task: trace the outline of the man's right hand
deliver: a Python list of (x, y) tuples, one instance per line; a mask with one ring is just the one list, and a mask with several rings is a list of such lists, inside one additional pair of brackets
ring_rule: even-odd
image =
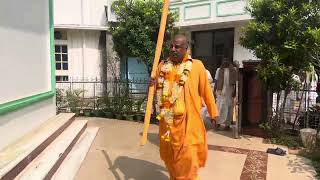
[(148, 84), (148, 86), (155, 86), (157, 81), (155, 80), (157, 79), (150, 78)]

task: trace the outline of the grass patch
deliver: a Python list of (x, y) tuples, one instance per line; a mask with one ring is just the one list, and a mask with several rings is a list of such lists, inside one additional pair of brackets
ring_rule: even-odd
[(319, 147), (316, 148), (319, 150), (312, 152), (308, 152), (304, 151), (300, 153), (299, 154), (299, 155), (311, 160), (312, 161), (312, 165), (315, 169), (317, 174), (317, 178), (320, 179), (320, 152)]
[[(264, 140), (269, 143), (287, 146), (288, 148), (293, 149), (303, 149), (303, 144), (300, 136), (300, 132), (298, 130), (284, 129), (281, 130), (277, 128), (271, 127), (268, 123), (264, 123), (260, 125), (260, 128), (264, 129), (266, 131), (268, 138)], [(316, 171), (317, 175), (317, 179), (320, 179), (320, 141), (318, 138), (317, 140), (315, 150), (311, 152), (309, 152), (305, 150), (301, 151), (298, 155), (299, 155), (306, 158), (311, 160), (312, 164), (312, 165)]]
[(303, 146), (301, 139), (298, 132), (297, 131), (293, 131), (289, 129), (280, 131), (282, 130), (272, 129), (265, 129), (267, 133), (268, 138), (266, 140), (268, 143), (282, 145), (286, 146), (291, 149), (297, 149)]
[(302, 143), (299, 137), (285, 134), (281, 134), (283, 135), (279, 135), (271, 137), (267, 139), (270, 143), (275, 144), (282, 145), (286, 146), (291, 149), (296, 149), (300, 147), (302, 147)]

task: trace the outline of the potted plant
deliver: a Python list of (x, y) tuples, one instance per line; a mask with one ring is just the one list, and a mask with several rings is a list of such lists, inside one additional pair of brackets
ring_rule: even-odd
[(134, 119), (134, 115), (132, 114), (127, 114), (126, 116), (126, 120), (131, 121), (135, 120)]
[(92, 113), (92, 110), (90, 109), (84, 109), (84, 114), (85, 116), (90, 117)]
[(92, 99), (86, 99), (82, 98), (81, 103), (81, 109), (83, 109), (84, 115), (85, 116), (89, 117), (93, 115), (94, 103)]
[(142, 113), (137, 113), (135, 116), (135, 120), (139, 122), (143, 121), (144, 119), (144, 114)]
[(144, 112), (142, 112), (141, 108), (143, 103), (145, 102), (146, 98), (147, 97), (143, 97), (143, 98), (136, 100), (135, 105), (136, 111), (135, 118), (139, 123), (139, 121), (143, 121), (144, 116)]
[(98, 98), (96, 101), (95, 106), (95, 110), (93, 112), (93, 116), (98, 117), (103, 117), (104, 115), (104, 111), (102, 110), (103, 102), (103, 98)]
[(115, 116), (116, 119), (123, 119), (123, 117), (122, 117), (124, 113), (123, 114), (123, 110), (124, 104), (123, 99), (120, 95), (116, 95), (114, 98), (113, 96), (112, 103)]
[(124, 101), (125, 107), (124, 109), (126, 113), (125, 118), (127, 120), (133, 121), (134, 120), (134, 116), (135, 116), (133, 113), (134, 102), (132, 98), (128, 95), (130, 94), (126, 94), (126, 96), (124, 96)]
[(112, 113), (111, 109), (106, 109), (104, 112), (104, 116), (107, 118), (113, 118), (114, 116), (113, 111)]
[(64, 90), (62, 89), (56, 89), (56, 103), (57, 113), (64, 112), (66, 112), (66, 107), (65, 109), (66, 104), (66, 100), (64, 96)]

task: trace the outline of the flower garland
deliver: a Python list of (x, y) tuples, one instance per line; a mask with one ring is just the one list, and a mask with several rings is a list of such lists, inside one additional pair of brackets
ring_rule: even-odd
[(192, 66), (192, 61), (188, 60), (181, 63), (178, 67), (176, 76), (171, 90), (171, 95), (170, 92), (170, 82), (173, 79), (170, 79), (170, 75), (172, 75), (173, 65), (172, 61), (168, 60), (164, 64), (161, 68), (159, 76), (157, 83), (157, 107), (156, 105), (158, 115), (157, 117), (158, 121), (163, 120), (167, 123), (167, 130), (165, 134), (160, 137), (168, 142), (171, 138), (170, 137), (170, 127), (173, 123), (174, 116), (174, 112), (173, 108), (175, 104), (181, 93), (190, 73)]

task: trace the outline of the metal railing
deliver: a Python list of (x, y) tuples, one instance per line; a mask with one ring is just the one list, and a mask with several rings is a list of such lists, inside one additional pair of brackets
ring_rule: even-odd
[(58, 111), (64, 111), (69, 108), (70, 104), (77, 103), (77, 106), (80, 106), (79, 109), (93, 109), (93, 110), (101, 108), (101, 104), (100, 103), (108, 98), (111, 103), (115, 103), (116, 100), (121, 99), (124, 101), (124, 99), (129, 99), (131, 103), (131, 101), (137, 101), (145, 98), (147, 94), (148, 79), (123, 79), (115, 78), (113, 79), (102, 80), (94, 79), (85, 79), (87, 80), (76, 79), (66, 82), (56, 82), (57, 96), (57, 105)]

